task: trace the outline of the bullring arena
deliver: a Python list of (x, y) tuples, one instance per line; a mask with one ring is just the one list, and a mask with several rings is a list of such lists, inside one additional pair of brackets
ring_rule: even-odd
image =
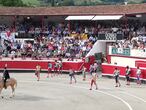
[[(19, 109), (24, 110), (78, 110), (146, 110), (146, 87), (145, 83), (146, 79), (146, 21), (146, 4), (128, 4), (115, 6), (115, 5), (86, 6), (66, 7), (0, 7), (0, 69), (1, 73), (0, 76), (5, 76), (2, 74), (9, 70), (10, 78), (14, 78), (17, 80), (17, 84), (14, 97), (12, 97), (10, 87), (2, 90), (0, 101), (0, 110), (15, 110)], [(1, 79), (0, 83), (2, 88), (6, 87), (12, 80), (8, 78), (7, 80), (0, 78)], [(47, 73), (50, 73), (51, 70), (55, 76), (52, 77), (47, 77)], [(91, 83), (96, 85), (96, 81), (98, 88), (90, 88)], [(131, 81), (127, 83), (125, 77)], [(72, 78), (77, 80), (71, 82)], [(127, 66), (130, 68), (127, 71)], [(122, 83), (119, 84), (118, 80)], [(4, 83), (6, 80), (6, 86)], [(118, 88), (116, 84), (120, 86)]]
[(101, 77), (99, 77), (97, 81), (98, 87), (100, 89), (91, 91), (89, 90), (90, 84), (90, 76), (87, 76), (87, 80), (86, 81), (82, 81), (82, 77), (81, 75), (77, 75), (77, 83), (69, 84), (69, 76), (64, 74), (60, 76), (50, 77), (51, 78), (46, 78), (47, 74), (42, 72), (41, 76), (41, 80), (38, 82), (35, 77), (34, 73), (23, 73), (19, 72), (17, 73), (11, 72), (10, 75), (15, 78), (17, 79), (18, 83), (15, 93), (15, 97), (11, 98), (9, 98), (9, 97), (11, 93), (11, 89), (9, 87), (7, 90), (3, 90), (2, 95), (3, 93), (4, 99), (0, 98), (0, 104), (1, 110), (6, 110), (10, 109), (14, 110), (16, 109), (27, 110), (25, 109), (34, 110), (49, 110), (47, 109), (56, 110), (60, 109), (63, 110), (82, 110), (80, 109), (89, 110), (89, 109), (94, 110), (145, 110), (146, 108), (146, 94), (145, 96), (146, 86), (144, 85), (138, 86), (133, 82), (128, 88), (125, 84), (125, 81), (121, 81), (122, 85), (120, 88), (115, 88), (114, 85), (114, 81), (115, 80)]

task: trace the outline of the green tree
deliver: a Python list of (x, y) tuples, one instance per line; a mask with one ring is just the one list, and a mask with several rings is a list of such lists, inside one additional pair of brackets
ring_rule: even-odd
[(85, 6), (89, 6), (88, 5), (87, 1), (83, 1), (81, 5)]
[(146, 3), (146, 0), (143, 0), (142, 3)]
[(0, 0), (0, 4), (4, 6), (24, 6), (23, 2), (21, 1), (23, 0)]
[(63, 6), (74, 6), (75, 5), (74, 0), (62, 0), (62, 2), (58, 5)]
[(125, 0), (102, 0), (103, 2), (108, 3), (124, 3)]

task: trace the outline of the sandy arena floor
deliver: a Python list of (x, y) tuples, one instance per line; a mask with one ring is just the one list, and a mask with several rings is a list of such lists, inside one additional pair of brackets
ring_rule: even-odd
[(15, 97), (13, 98), (9, 98), (9, 97), (11, 93), (11, 89), (9, 88), (6, 90), (2, 90), (2, 94), (4, 97), (4, 99), (0, 98), (0, 110), (54, 110), (146, 110), (146, 85), (140, 85), (142, 86), (137, 85), (133, 82), (130, 86), (125, 86), (125, 81), (121, 81), (122, 86), (119, 88), (115, 88), (114, 85), (114, 79), (103, 78), (103, 77), (99, 78), (97, 82), (99, 90), (89, 90), (90, 86), (90, 77), (89, 75), (86, 81), (82, 81), (82, 76), (80, 75), (76, 76), (77, 80), (77, 83), (69, 84), (69, 76), (67, 75), (56, 76), (52, 78), (46, 78), (46, 74), (41, 74), (41, 79), (38, 83), (34, 74), (35, 73), (12, 73), (11, 76), (12, 77), (16, 78), (18, 82), (18, 85), (16, 89)]

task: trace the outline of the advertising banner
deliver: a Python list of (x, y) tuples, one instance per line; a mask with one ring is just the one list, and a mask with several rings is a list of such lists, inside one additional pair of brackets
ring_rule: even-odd
[(98, 34), (98, 40), (123, 40), (123, 34), (113, 33), (105, 33), (101, 34)]

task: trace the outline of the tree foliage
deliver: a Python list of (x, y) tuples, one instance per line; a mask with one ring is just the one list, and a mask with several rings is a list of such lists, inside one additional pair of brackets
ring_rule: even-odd
[(17, 7), (21, 6), (24, 6), (23, 2), (21, 1), (23, 0), (0, 0), (0, 4), (4, 6), (19, 6)]
[(146, 0), (143, 0), (142, 3), (146, 3)]
[(102, 0), (104, 4), (105, 3), (109, 4), (118, 3), (123, 3), (127, 0)]
[[(87, 6), (101, 4), (122, 4), (125, 2), (123, 1), (128, 1), (128, 3), (146, 3), (146, 0), (38, 0), (38, 2), (39, 2), (37, 6), (73, 6), (77, 5), (82, 6)], [(0, 5), (5, 6), (29, 6), (27, 7), (32, 6), (34, 6), (36, 2), (34, 4), (34, 0), (30, 0), (29, 3), (25, 3), (24, 1), (26, 0), (0, 0)]]
[(74, 6), (75, 5), (74, 0), (60, 0), (59, 2), (58, 0), (58, 5), (61, 6)]
[(101, 1), (108, 2), (113, 2), (118, 3), (126, 1), (124, 0), (103, 0)]

